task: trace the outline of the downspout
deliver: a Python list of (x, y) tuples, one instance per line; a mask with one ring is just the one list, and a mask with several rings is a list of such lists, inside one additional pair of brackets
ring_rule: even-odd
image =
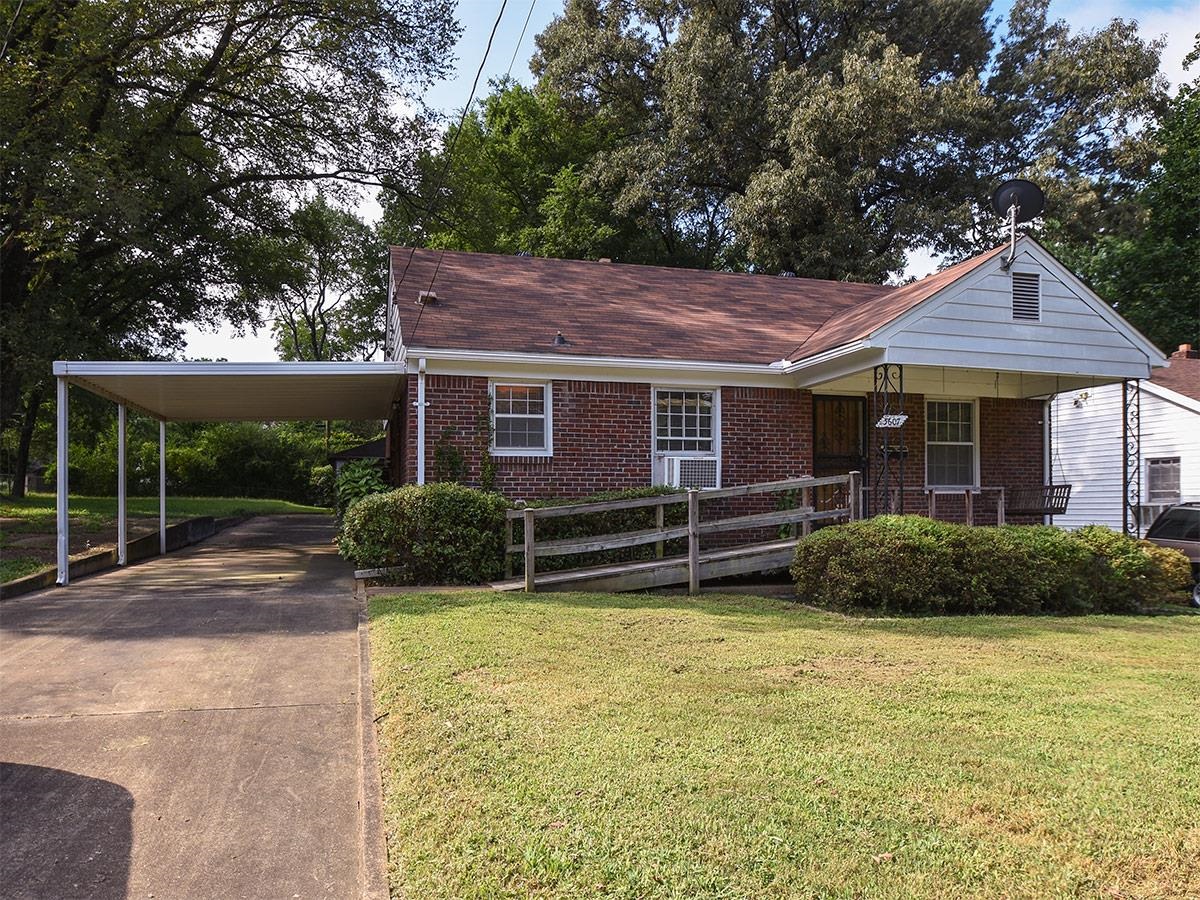
[(426, 359), (422, 356), (418, 361), (418, 375), (417, 398), (415, 404), (417, 412), (417, 436), (416, 440), (417, 484), (421, 485), (425, 484), (425, 461), (426, 449), (425, 432), (426, 418), (425, 414), (426, 402)]
[[(1054, 481), (1053, 464), (1053, 449), (1051, 444), (1053, 436), (1052, 423), (1053, 405), (1058, 394), (1053, 394), (1050, 398), (1044, 401), (1043, 416), (1043, 485), (1053, 485)], [(1053, 525), (1053, 515), (1043, 515), (1043, 524)]]

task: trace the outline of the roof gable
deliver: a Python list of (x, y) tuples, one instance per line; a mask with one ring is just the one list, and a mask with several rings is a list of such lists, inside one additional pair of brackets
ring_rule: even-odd
[[(964, 366), (1009, 371), (1073, 374), (1111, 378), (1146, 378), (1152, 365), (1162, 365), (1162, 354), (1041, 246), (1026, 236), (1017, 241), (1015, 258), (1008, 268), (1003, 264), (1003, 248), (975, 260), (977, 264), (869, 334), (872, 347), (885, 348), (889, 361), (932, 366)], [(1014, 277), (1020, 273), (1032, 277), (1038, 312), (1031, 320), (1014, 313)]]

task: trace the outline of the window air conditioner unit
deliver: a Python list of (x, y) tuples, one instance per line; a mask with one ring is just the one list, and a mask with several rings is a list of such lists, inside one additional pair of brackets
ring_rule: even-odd
[(662, 460), (664, 471), (664, 484), (669, 487), (708, 489), (718, 487), (718, 474), (716, 458), (673, 456), (664, 456)]

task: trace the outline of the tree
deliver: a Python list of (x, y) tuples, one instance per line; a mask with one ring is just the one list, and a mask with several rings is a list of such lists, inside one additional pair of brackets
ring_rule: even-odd
[(541, 90), (552, 92), (577, 123), (601, 115), (617, 137), (594, 155), (582, 172), (615, 198), (615, 213), (652, 224), (674, 262), (725, 268), (787, 269), (808, 276), (881, 280), (901, 270), (908, 250), (926, 245), (957, 258), (994, 241), (993, 217), (984, 211), (990, 190), (1003, 178), (1030, 173), (1047, 182), (1052, 202), (1071, 209), (1066, 218), (1081, 230), (1121, 215), (1129, 194), (1123, 187), (1153, 163), (1153, 148), (1138, 123), (1155, 112), (1164, 95), (1156, 44), (1144, 41), (1133, 24), (1116, 20), (1100, 31), (1078, 34), (1047, 18), (1047, 0), (1015, 0), (1003, 37), (986, 0), (867, 0), (851, 9), (837, 0), (665, 3), (654, 0), (569, 0), (563, 13), (539, 37), (534, 66)]
[(168, 0), (146, 3), (123, 0), (29, 0), (7, 6), (0, 78), (0, 286), (5, 308), (0, 327), (0, 424), (18, 427), (15, 490), (22, 490), (29, 445), (47, 395), (51, 360), (85, 357), (150, 358), (169, 354), (181, 345), (183, 323), (221, 319), (260, 325), (257, 308), (235, 287), (255, 262), (250, 254), (260, 236), (280, 229), (293, 199), (315, 181), (333, 185), (405, 183), (429, 131), (419, 116), (403, 122), (396, 110), (416, 105), (419, 89), (444, 72), (456, 32), (449, 0)]
[(353, 214), (335, 207), (320, 193), (293, 211), (284, 236), (263, 238), (256, 253), (259, 265), (244, 287), (249, 294), (265, 300), (272, 311), (277, 353), (283, 360), (370, 360), (383, 348), (386, 305), (385, 247), (370, 228)]
[(611, 143), (612, 136), (603, 115), (573, 122), (554, 95), (506, 79), (492, 83), (492, 92), (457, 126), (451, 126), (442, 139), (442, 149), (427, 154), (420, 163), (421, 178), (416, 192), (385, 195), (382, 229), (393, 243), (495, 253), (531, 252), (539, 255), (595, 258), (617, 254), (640, 261), (653, 261), (654, 252), (638, 221), (613, 214), (613, 199), (583, 172), (597, 152)]
[(1137, 195), (1134, 206), (1143, 213), (1128, 224), (1081, 240), (1067, 229), (1054, 228), (1055, 250), (1101, 294), (1163, 351), (1170, 352), (1181, 342), (1200, 344), (1200, 81), (1181, 87), (1152, 135), (1161, 149), (1161, 160)]

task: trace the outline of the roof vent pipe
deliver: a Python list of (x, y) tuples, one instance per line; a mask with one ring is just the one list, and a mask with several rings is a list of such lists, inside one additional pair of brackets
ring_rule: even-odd
[(553, 346), (559, 347), (560, 346), (568, 346), (570, 342), (566, 339), (561, 331), (558, 330), (552, 342)]

